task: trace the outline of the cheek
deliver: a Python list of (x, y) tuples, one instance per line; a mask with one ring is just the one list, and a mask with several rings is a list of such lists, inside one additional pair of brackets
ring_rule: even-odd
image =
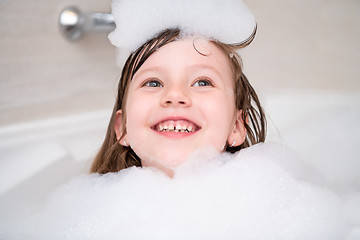
[(216, 122), (221, 125), (218, 125), (219, 128), (224, 127), (225, 127), (230, 123), (234, 121), (235, 111), (236, 107), (235, 106), (235, 101), (232, 94), (228, 95), (224, 94), (221, 95), (213, 98), (207, 98), (209, 99), (202, 101), (206, 103), (207, 104), (204, 104), (205, 109), (208, 113), (209, 117), (211, 117), (210, 121), (212, 121)]
[(128, 101), (128, 103), (126, 106), (126, 132), (128, 136), (127, 136), (129, 141), (133, 141), (137, 139), (137, 135), (139, 135), (140, 131), (139, 131), (144, 124), (145, 118), (146, 109), (146, 105), (142, 104), (138, 101)]
[(225, 96), (220, 97), (216, 98), (212, 101), (207, 101), (207, 105), (203, 108), (206, 112), (208, 124), (207, 136), (211, 144), (219, 151), (223, 151), (224, 147), (231, 132), (233, 128), (235, 121), (235, 105), (232, 94), (231, 97)]

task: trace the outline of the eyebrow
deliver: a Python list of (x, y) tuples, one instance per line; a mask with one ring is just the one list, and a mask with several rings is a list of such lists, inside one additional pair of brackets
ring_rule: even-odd
[(219, 76), (221, 76), (221, 73), (215, 68), (211, 66), (203, 64), (195, 64), (191, 66), (190, 65), (189, 69), (195, 69), (199, 68), (201, 69), (210, 70), (214, 72)]
[(138, 74), (140, 74), (148, 72), (159, 72), (163, 71), (163, 67), (159, 66), (155, 66), (153, 67), (146, 68), (144, 69), (140, 69), (136, 72), (134, 76)]
[[(185, 68), (187, 69), (185, 70), (201, 69), (210, 70), (214, 72), (219, 76), (221, 76), (221, 73), (215, 68), (211, 66), (204, 64), (194, 64)], [(143, 69), (138, 69), (140, 70), (136, 72), (134, 76), (139, 74), (141, 75), (148, 72), (164, 72), (164, 67), (160, 66), (154, 66), (152, 67), (151, 67)]]

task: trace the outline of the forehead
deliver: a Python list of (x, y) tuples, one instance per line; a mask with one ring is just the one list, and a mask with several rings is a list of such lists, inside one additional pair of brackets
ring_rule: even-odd
[(230, 74), (232, 76), (230, 61), (228, 57), (220, 48), (210, 41), (205, 39), (197, 38), (188, 38), (184, 39), (181, 39), (167, 44), (156, 50), (144, 63), (140, 68), (139, 71), (145, 70), (153, 68), (176, 68), (190, 66), (207, 66), (221, 72), (226, 75)]

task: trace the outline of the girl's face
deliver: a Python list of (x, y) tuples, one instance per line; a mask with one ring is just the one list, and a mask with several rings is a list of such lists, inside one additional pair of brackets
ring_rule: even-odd
[[(126, 133), (119, 143), (124, 144), (124, 139), (140, 158), (143, 166), (153, 166), (170, 173), (172, 168), (176, 167), (187, 159), (191, 153), (200, 148), (211, 146), (221, 153), (226, 148), (226, 144), (238, 146), (245, 140), (246, 133), (241, 117), (241, 111), (236, 109), (235, 104), (233, 75), (228, 57), (213, 43), (203, 40), (184, 39), (170, 43), (160, 48), (147, 59), (134, 76), (129, 86), (126, 107), (126, 123), (121, 122), (122, 112), (118, 110), (115, 130), (119, 138), (121, 134), (121, 125), (125, 123)], [(200, 54), (194, 47), (194, 42), (197, 49), (206, 55)]]

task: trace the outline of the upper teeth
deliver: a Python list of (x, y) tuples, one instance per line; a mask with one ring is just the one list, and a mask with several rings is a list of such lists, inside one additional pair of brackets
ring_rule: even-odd
[(174, 121), (170, 120), (171, 121), (167, 121), (159, 123), (156, 127), (156, 130), (161, 131), (166, 131), (183, 132), (194, 132), (195, 130), (195, 126), (193, 123), (186, 121), (182, 120), (178, 121)]

